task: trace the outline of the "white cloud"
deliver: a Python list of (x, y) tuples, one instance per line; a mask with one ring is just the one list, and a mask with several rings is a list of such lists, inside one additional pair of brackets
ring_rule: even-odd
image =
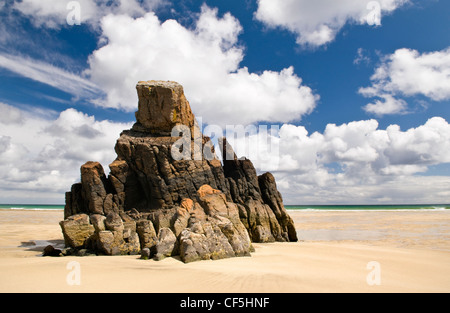
[(395, 176), (390, 176), (389, 180), (383, 181), (381, 177), (377, 177), (374, 182), (358, 183), (349, 183), (339, 175), (326, 175), (331, 176), (324, 185), (320, 185), (310, 179), (311, 175), (291, 175), (284, 173), (275, 173), (275, 177), (285, 204), (370, 204), (432, 204), (447, 203), (450, 196), (450, 178), (447, 176), (425, 176), (415, 175), (407, 176), (403, 175)]
[[(154, 13), (146, 13), (132, 1), (117, 7), (104, 8), (106, 1), (79, 1), (85, 11), (81, 21), (97, 26), (101, 33), (103, 46), (92, 53), (85, 76), (74, 74), (43, 62), (8, 54), (0, 54), (0, 66), (23, 76), (49, 85), (79, 97), (95, 98), (101, 87), (107, 97), (100, 105), (131, 111), (137, 109), (137, 99), (134, 87), (139, 80), (156, 79), (175, 80), (182, 83), (196, 115), (203, 118), (203, 122), (223, 125), (227, 123), (247, 124), (259, 121), (286, 122), (297, 120), (314, 109), (318, 98), (289, 67), (282, 70), (253, 73), (240, 65), (244, 57), (244, 48), (239, 46), (238, 37), (242, 30), (240, 23), (230, 13), (218, 18), (217, 11), (204, 5), (193, 28), (187, 28), (172, 19), (161, 23)], [(259, 171), (273, 170), (286, 203), (353, 202), (447, 202), (450, 195), (450, 179), (446, 177), (427, 177), (418, 175), (427, 171), (429, 166), (450, 162), (450, 125), (442, 118), (435, 117), (421, 126), (404, 131), (394, 124), (382, 131), (375, 120), (359, 121), (341, 125), (328, 124), (323, 133), (309, 134), (305, 127), (285, 124), (270, 137), (276, 148), (271, 150), (256, 134), (250, 141), (262, 143), (251, 151), (264, 158), (251, 157)], [(63, 202), (63, 194), (79, 177), (79, 166), (89, 159), (99, 161), (105, 166), (114, 159), (114, 144), (121, 131), (132, 125), (99, 120), (73, 109), (64, 110), (54, 119), (42, 118), (0, 102), (0, 191), (12, 199), (47, 197), (42, 201)], [(425, 54), (402, 48), (384, 60), (372, 77), (372, 86), (359, 90), (364, 96), (382, 98), (366, 106), (366, 110), (379, 115), (407, 112), (407, 104), (396, 96), (421, 94), (434, 100), (448, 99), (448, 50)], [(269, 25), (284, 27), (298, 34), (298, 44), (315, 46), (329, 43), (346, 22), (368, 24), (366, 7), (354, 1), (270, 1), (260, 0), (257, 17)], [(23, 13), (32, 16), (34, 24), (57, 27), (65, 23), (67, 10), (54, 1), (24, 1), (15, 4)], [(380, 1), (383, 14), (394, 10), (407, 1)], [(376, 26), (380, 22), (375, 15), (372, 21)], [(273, 11), (268, 10), (270, 4), (275, 4)], [(138, 18), (118, 14), (124, 13)]]
[(72, 73), (60, 68), (47, 63), (26, 57), (17, 56), (4, 53), (0, 53), (0, 68), (4, 68), (19, 75), (48, 85), (78, 97), (88, 98), (97, 97), (101, 90), (93, 83), (87, 79), (75, 73)]
[(79, 15), (80, 23), (87, 23), (95, 27), (99, 25), (101, 18), (109, 14), (123, 14), (131, 16), (142, 16), (148, 11), (153, 10), (165, 4), (166, 0), (146, 0), (142, 1), (134, 0), (114, 0), (110, 1), (104, 0), (81, 0), (73, 1), (51, 0), (21, 0), (23, 1), (14, 3), (14, 8), (24, 14), (30, 17), (32, 22), (37, 26), (44, 26), (50, 28), (59, 28), (63, 25), (67, 25), (68, 15), (73, 14), (75, 9), (72, 4), (79, 5), (80, 13)]
[[(32, 202), (36, 199), (41, 202), (64, 203), (64, 192), (68, 190), (72, 184), (79, 180), (79, 167), (89, 160), (101, 162), (107, 171), (107, 165), (115, 159), (114, 145), (122, 130), (130, 128), (132, 124), (116, 123), (105, 120), (101, 121), (73, 109), (68, 109), (60, 113), (58, 117), (52, 120), (45, 119), (2, 103), (2, 114), (17, 116), (16, 111), (20, 111), (21, 119), (14, 122), (4, 123), (3, 118), (0, 122), (0, 186), (1, 202), (18, 201), (32, 197), (28, 201)], [(4, 120), (9, 120), (7, 115)]]
[[(252, 143), (251, 149), (237, 151), (238, 155), (247, 154), (259, 172), (272, 171), (277, 179), (277, 183), (286, 203), (333, 203), (446, 202), (450, 193), (450, 177), (420, 176), (431, 166), (450, 162), (450, 124), (442, 117), (435, 117), (418, 127), (402, 131), (397, 124), (380, 130), (376, 120), (357, 121), (340, 125), (328, 124), (323, 133), (317, 132), (309, 134), (305, 127), (285, 124), (279, 129), (262, 130), (247, 138), (247, 144)], [(63, 203), (64, 195), (72, 183), (79, 181), (79, 167), (88, 160), (100, 161), (107, 171), (107, 165), (115, 159), (114, 144), (122, 130), (130, 128), (131, 124), (117, 123), (105, 120), (101, 121), (74, 109), (67, 109), (52, 119), (45, 119), (2, 103), (2, 111), (5, 115), (5, 119), (0, 120), (0, 193), (3, 201), (18, 201)], [(234, 147), (242, 147), (236, 139), (228, 138)], [(270, 138), (264, 137), (263, 133), (270, 133)]]
[(134, 19), (123, 15), (108, 15), (101, 21), (102, 37), (108, 43), (92, 53), (89, 59), (90, 68), (87, 72), (95, 83), (102, 86), (108, 97), (101, 105), (130, 111), (137, 109), (136, 83), (140, 80), (173, 80), (182, 84), (196, 116), (203, 118), (203, 122), (223, 125), (227, 123), (246, 124), (264, 120), (272, 122), (280, 121), (284, 122), (297, 120), (314, 109), (318, 98), (309, 87), (302, 85), (302, 79), (295, 74), (292, 66), (279, 72), (266, 70), (259, 74), (249, 72), (247, 68), (238, 66), (244, 57), (244, 49), (238, 45), (238, 35), (243, 30), (238, 20), (228, 13), (221, 17), (217, 16), (218, 11), (203, 5), (194, 29), (188, 29), (172, 19), (161, 23), (154, 13), (149, 13), (141, 18)]
[(409, 113), (407, 109), (408, 105), (406, 101), (402, 99), (395, 99), (392, 95), (388, 94), (382, 94), (378, 96), (383, 100), (376, 99), (373, 103), (366, 104), (363, 108), (366, 112), (374, 114), (378, 116), (382, 116), (388, 114), (404, 114)]
[(355, 65), (366, 64), (366, 65), (370, 63), (371, 61), (371, 59), (365, 50), (365, 49), (362, 48), (358, 48), (356, 57), (355, 58), (353, 62)]
[(297, 35), (297, 43), (304, 46), (310, 46), (315, 47), (323, 45), (333, 41), (340, 29), (347, 23), (365, 24), (377, 26), (381, 24), (381, 19), (382, 15), (388, 14), (409, 1), (407, 0), (390, 0), (372, 1), (350, 0), (317, 0), (313, 1), (307, 0), (258, 0), (258, 8), (255, 14), (256, 18), (270, 27), (280, 27), (289, 30)]
[[(124, 4), (116, 6), (113, 4), (101, 13), (103, 17), (97, 26), (101, 35), (99, 39), (100, 47), (89, 56), (88, 67), (83, 73), (74, 73), (51, 64), (38, 60), (6, 53), (0, 53), (0, 66), (22, 76), (51, 86), (99, 106), (134, 112), (137, 107), (136, 83), (141, 80), (175, 80), (182, 84), (196, 116), (203, 118), (204, 123), (225, 125), (226, 123), (241, 124), (251, 124), (259, 121), (284, 122), (299, 120), (314, 109), (319, 98), (311, 89), (303, 84), (302, 79), (296, 75), (292, 66), (279, 71), (266, 70), (259, 73), (252, 73), (240, 64), (244, 57), (244, 48), (238, 44), (238, 36), (243, 30), (238, 20), (228, 12), (219, 18), (217, 10), (203, 5), (193, 28), (186, 28), (173, 19), (161, 23), (155, 13), (147, 13), (138, 18), (134, 18), (131, 8), (125, 9)], [(31, 16), (36, 24), (41, 18), (49, 23), (60, 23), (53, 16), (60, 16), (64, 6), (58, 1), (27, 2), (14, 3), (22, 12)], [(85, 0), (79, 3), (85, 11), (84, 18), (89, 19), (107, 2), (103, 1), (94, 2)], [(109, 11), (115, 13), (106, 15)]]
[[(443, 187), (435, 185), (432, 179), (420, 175), (428, 171), (429, 166), (450, 163), (450, 124), (442, 117), (433, 117), (421, 126), (402, 131), (398, 125), (391, 125), (384, 130), (378, 128), (377, 120), (356, 121), (340, 125), (328, 124), (323, 133), (316, 132), (310, 135), (304, 127), (285, 124), (276, 132), (272, 132), (269, 142), (262, 132), (252, 135), (246, 142), (252, 145), (250, 149), (237, 151), (238, 156), (245, 155), (251, 159), (259, 172), (272, 171), (278, 180), (281, 192), (288, 203), (341, 203), (345, 202), (364, 203), (389, 201), (400, 202), (406, 201), (435, 203), (443, 201), (443, 194), (448, 195)], [(446, 187), (450, 184), (450, 177), (439, 177), (435, 180), (443, 182)], [(231, 139), (229, 143), (239, 146), (243, 145), (238, 139)], [(423, 187), (423, 192), (416, 194), (407, 189), (416, 191)], [(267, 142), (275, 143), (273, 147), (269, 148)], [(272, 152), (270, 158), (265, 155)]]
[(1, 111), (0, 118), (0, 123), (3, 124), (18, 124), (22, 123), (23, 119), (23, 115), (21, 111), (20, 110), (16, 108), (1, 102), (0, 103), (0, 113)]
[(359, 93), (366, 97), (381, 97), (384, 101), (378, 100), (365, 106), (364, 110), (378, 115), (404, 113), (407, 111), (407, 103), (403, 100), (395, 98), (401, 96), (412, 96), (421, 95), (435, 101), (450, 100), (450, 56), (450, 48), (438, 51), (421, 54), (415, 50), (403, 48), (397, 50), (392, 54), (385, 57), (377, 68), (371, 78), (372, 85), (368, 87), (360, 88)]

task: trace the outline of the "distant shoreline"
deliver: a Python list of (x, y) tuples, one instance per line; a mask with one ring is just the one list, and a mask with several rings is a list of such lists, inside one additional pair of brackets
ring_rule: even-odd
[(415, 211), (420, 210), (433, 211), (450, 210), (450, 204), (418, 204), (416, 205), (285, 205), (286, 210), (291, 211)]
[(34, 204), (0, 204), (0, 210), (36, 210), (34, 211), (43, 210), (64, 210), (64, 205), (54, 205)]
[[(434, 211), (450, 210), (450, 204), (410, 204), (408, 205), (285, 205), (286, 210), (291, 211), (415, 211), (419, 210)], [(36, 204), (0, 204), (0, 210), (37, 210), (35, 211), (44, 210), (64, 210), (64, 205)]]

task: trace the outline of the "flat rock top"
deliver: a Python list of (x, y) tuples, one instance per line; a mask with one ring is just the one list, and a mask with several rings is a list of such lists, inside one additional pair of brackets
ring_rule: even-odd
[[(172, 81), (167, 81), (152, 80), (148, 81), (139, 81), (136, 86), (139, 100), (138, 109), (136, 113), (136, 120), (144, 129), (155, 134), (163, 134), (170, 133), (172, 129), (175, 125), (185, 125), (191, 128), (195, 125), (195, 118), (191, 110), (189, 103), (185, 97), (183, 87), (179, 83)], [(138, 126), (133, 128), (138, 131)]]
[(174, 81), (151, 80), (148, 81), (139, 81), (136, 86), (139, 87), (141, 86), (146, 87), (162, 87), (172, 89), (184, 88), (180, 84)]

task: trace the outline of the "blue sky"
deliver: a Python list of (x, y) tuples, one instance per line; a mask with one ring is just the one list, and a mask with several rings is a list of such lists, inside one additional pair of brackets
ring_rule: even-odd
[[(24, 0), (20, 1), (0, 1), (0, 107), (2, 114), (0, 121), (0, 203), (64, 203), (64, 192), (79, 179), (79, 167), (87, 160), (100, 160), (105, 168), (115, 157), (113, 146), (121, 130), (132, 126), (137, 103), (134, 87), (138, 80), (169, 79), (181, 82), (195, 114), (206, 124), (278, 125), (280, 131), (272, 134), (277, 149), (269, 160), (254, 160), (258, 172), (273, 171), (286, 204), (427, 203), (450, 203), (450, 20), (450, 2), (441, 0), (392, 0), (376, 1), (354, 0), (287, 1), (283, 0), (211, 1), (174, 1), (162, 0), (104, 1)], [(67, 18), (75, 9), (80, 25), (68, 25)], [(268, 147), (257, 147), (254, 151), (262, 154)]]

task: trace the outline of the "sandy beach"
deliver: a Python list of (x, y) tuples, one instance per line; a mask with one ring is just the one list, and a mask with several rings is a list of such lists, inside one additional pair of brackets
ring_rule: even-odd
[(450, 211), (372, 211), (368, 212), (342, 211), (288, 211), (295, 222), (300, 241), (296, 243), (253, 244), (256, 250), (251, 256), (213, 261), (204, 261), (185, 264), (176, 258), (168, 258), (158, 262), (153, 260), (140, 260), (138, 256), (42, 257), (42, 249), (48, 243), (61, 247), (64, 241), (58, 223), (63, 217), (63, 211), (0, 210), (0, 292), (174, 292), (201, 293), (230, 292), (243, 293), (252, 292), (289, 293), (308, 292), (450, 292)]

